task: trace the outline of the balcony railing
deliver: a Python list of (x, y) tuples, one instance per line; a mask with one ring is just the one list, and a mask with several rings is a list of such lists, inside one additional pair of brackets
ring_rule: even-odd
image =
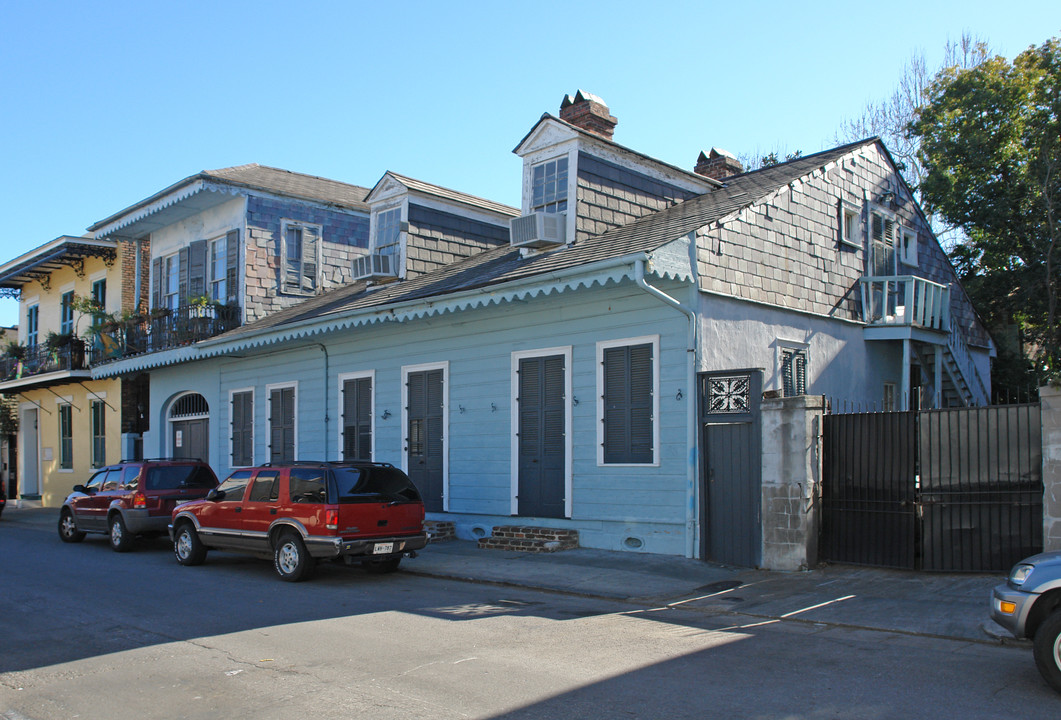
[(149, 316), (136, 318), (112, 327), (104, 327), (100, 334), (99, 351), (96, 358), (97, 362), (108, 362), (135, 355), (160, 351), (201, 341), (228, 331), (240, 325), (241, 315), (239, 306), (227, 305), (185, 305), (172, 310), (153, 311)]
[(0, 380), (6, 381), (26, 378), (53, 372), (66, 371), (88, 370), (94, 353), (81, 338), (72, 338), (64, 346), (54, 348), (44, 344), (38, 344), (26, 347), (21, 357), (14, 357), (8, 354), (0, 355)]
[(916, 326), (939, 331), (947, 331), (950, 327), (950, 287), (914, 276), (866, 276), (861, 279), (863, 321), (872, 326)]

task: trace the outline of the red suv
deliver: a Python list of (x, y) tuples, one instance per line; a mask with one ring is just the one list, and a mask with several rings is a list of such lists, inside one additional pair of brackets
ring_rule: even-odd
[(203, 497), (218, 484), (217, 477), (208, 464), (196, 459), (170, 459), (130, 460), (100, 469), (83, 485), (76, 485), (61, 507), (58, 525), (58, 535), (66, 543), (80, 543), (88, 532), (107, 534), (112, 548), (119, 552), (129, 551), (137, 535), (158, 535), (166, 532), (173, 510), (178, 504)]
[(182, 565), (201, 565), (210, 549), (249, 553), (273, 558), (275, 571), (286, 581), (298, 581), (309, 577), (318, 558), (341, 559), (349, 565), (359, 561), (371, 572), (383, 573), (396, 571), (403, 557), (427, 545), (427, 536), (423, 526), (424, 507), (419, 493), (406, 474), (390, 464), (367, 462), (300, 462), (288, 465), (269, 465), (236, 471), (204, 499), (179, 506), (174, 510), (170, 530), (176, 558)]

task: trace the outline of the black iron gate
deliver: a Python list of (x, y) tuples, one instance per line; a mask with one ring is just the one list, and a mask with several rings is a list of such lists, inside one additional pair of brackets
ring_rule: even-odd
[(1018, 560), (1042, 549), (1042, 501), (1040, 405), (1036, 404), (903, 412), (829, 414), (823, 418), (823, 465), (820, 555), (825, 560), (877, 566), (944, 571), (1005, 572)]

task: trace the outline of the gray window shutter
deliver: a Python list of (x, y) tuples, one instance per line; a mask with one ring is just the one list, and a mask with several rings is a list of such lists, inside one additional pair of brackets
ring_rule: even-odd
[(253, 397), (251, 392), (241, 392), (233, 395), (232, 408), (232, 466), (246, 466), (253, 464), (253, 432)]
[(645, 345), (609, 348), (604, 351), (604, 417), (604, 462), (609, 463), (651, 463), (653, 458), (652, 375), (652, 345)]
[(152, 268), (151, 272), (152, 278), (152, 308), (159, 308), (162, 304), (162, 258), (154, 258), (151, 263)]
[(227, 232), (226, 239), (226, 288), (227, 294), (226, 303), (234, 306), (239, 304), (238, 277), (239, 239), (239, 229)]
[(189, 284), (189, 274), (190, 252), (189, 247), (184, 247), (179, 250), (178, 271), (179, 282), (177, 302), (178, 306), (183, 306), (187, 304)]
[(187, 293), (189, 297), (197, 297), (206, 294), (206, 274), (207, 244), (205, 240), (191, 242), (188, 249), (189, 264)]
[(316, 227), (303, 226), (302, 243), (302, 276), (301, 281), (302, 291), (312, 293), (317, 290), (318, 280), (318, 258), (320, 250), (320, 233)]

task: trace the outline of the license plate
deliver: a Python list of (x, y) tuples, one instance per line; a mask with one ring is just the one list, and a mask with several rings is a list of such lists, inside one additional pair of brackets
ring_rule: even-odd
[(393, 542), (389, 543), (374, 543), (373, 554), (389, 554), (393, 553), (393, 549), (394, 543)]

